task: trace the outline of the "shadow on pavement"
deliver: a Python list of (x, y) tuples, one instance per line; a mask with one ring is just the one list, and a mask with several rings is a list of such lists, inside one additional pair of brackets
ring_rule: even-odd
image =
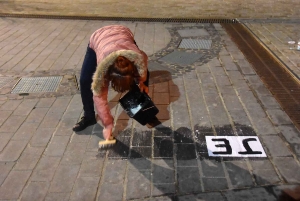
[[(199, 140), (195, 141), (192, 135), (192, 131), (186, 127), (182, 127), (174, 131), (169, 128), (160, 125), (154, 129), (165, 134), (165, 140), (159, 140), (153, 139), (154, 145), (150, 148), (153, 155), (149, 154), (147, 147), (139, 147), (142, 149), (138, 149), (129, 146), (128, 142), (122, 134), (119, 135), (117, 144), (108, 151), (109, 160), (123, 160), (125, 159), (129, 161), (127, 190), (126, 194), (128, 200), (133, 199), (162, 200), (205, 200), (209, 201), (214, 200), (218, 201), (249, 200), (278, 200), (282, 201), (287, 199), (287, 195), (282, 193), (283, 188), (289, 189), (295, 186), (276, 186), (279, 182), (273, 183), (262, 178), (257, 175), (253, 178), (247, 167), (239, 166), (246, 160), (239, 158), (234, 159), (209, 157), (204, 138), (199, 135)], [(145, 190), (145, 185), (152, 185), (152, 198), (150, 199), (150, 195), (142, 195)], [(199, 129), (206, 130), (209, 128), (200, 128), (196, 126)], [(269, 159), (255, 159), (262, 161)], [(134, 181), (134, 185), (129, 184)], [(226, 166), (226, 171), (223, 167)]]
[[(213, 136), (214, 132), (212, 128), (195, 125), (192, 132), (191, 128), (183, 127), (173, 130), (169, 127), (162, 124), (169, 120), (168, 104), (162, 104), (159, 109), (162, 116), (158, 116), (161, 123), (150, 130), (137, 124), (135, 128), (132, 128), (132, 121), (124, 111), (118, 116), (117, 122), (114, 135), (116, 136), (117, 142), (114, 146), (106, 150), (99, 150), (98, 158), (102, 158), (106, 157), (110, 161), (120, 161), (124, 164), (128, 164), (126, 176), (123, 175), (127, 183), (123, 183), (127, 200), (134, 199), (161, 200), (206, 200), (210, 201), (251, 200), (287, 200), (287, 194), (281, 193), (284, 188), (290, 189), (292, 186), (276, 186), (281, 180), (273, 180), (266, 176), (266, 179), (254, 173), (250, 173), (244, 158), (214, 157), (209, 157), (206, 143), (205, 136)], [(161, 84), (166, 84), (172, 88), (174, 96), (170, 98), (170, 102), (176, 101), (180, 95), (177, 87), (172, 81), (171, 72), (164, 70), (150, 71), (150, 85)], [(239, 136), (256, 136), (255, 132), (252, 128), (245, 125), (235, 124)], [(235, 135), (231, 125), (223, 125), (225, 126), (216, 127), (215, 131), (218, 136), (231, 136)], [(92, 133), (98, 139), (103, 139), (102, 134), (102, 127), (98, 124), (94, 127), (89, 127), (81, 134)], [(109, 104), (116, 106), (120, 95), (116, 95)], [(263, 162), (269, 159), (256, 158), (250, 159)], [(120, 167), (125, 171), (126, 168)], [(129, 163), (125, 163), (128, 159)], [(99, 197), (98, 200), (103, 199)]]

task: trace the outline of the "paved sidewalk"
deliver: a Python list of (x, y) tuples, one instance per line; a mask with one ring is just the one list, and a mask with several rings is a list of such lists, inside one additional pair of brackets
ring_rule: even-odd
[[(300, 184), (300, 133), (293, 124), (261, 81), (243, 55), (219, 24), (121, 22), (101, 21), (0, 18), (0, 191), (0, 200), (79, 200), (177, 200), (278, 200), (282, 189), (295, 187)], [(109, 98), (116, 125), (115, 132), (119, 141), (111, 150), (98, 150), (98, 141), (102, 139), (102, 126), (98, 124), (78, 133), (72, 132), (71, 128), (78, 120), (82, 113), (82, 106), (74, 75), (78, 76), (90, 34), (99, 27), (115, 23), (126, 25), (133, 31), (138, 46), (149, 55), (150, 83), (150, 95), (160, 111), (158, 117), (162, 124), (152, 129), (140, 125), (126, 115), (117, 103), (120, 94), (110, 91)], [(249, 21), (245, 23), (276, 53), (280, 52), (279, 56), (294, 73), (298, 74), (299, 52), (288, 49), (287, 40), (292, 39), (299, 28), (299, 24), (280, 24), (275, 22)], [(245, 158), (209, 157), (205, 136), (257, 136), (262, 144), (268, 158)], [(12, 94), (11, 90), (21, 77), (55, 76), (62, 76), (62, 82), (56, 92)], [(178, 49), (179, 41), (191, 38), (207, 42), (212, 41), (209, 49), (194, 50)], [(170, 55), (173, 51), (176, 55)]]
[[(297, 51), (297, 43), (300, 42), (300, 18), (292, 20), (275, 19), (255, 20), (242, 20), (245, 24), (259, 39), (278, 59), (282, 61), (286, 66), (295, 76), (300, 81), (300, 51)], [(289, 46), (288, 41), (295, 41), (295, 46)]]

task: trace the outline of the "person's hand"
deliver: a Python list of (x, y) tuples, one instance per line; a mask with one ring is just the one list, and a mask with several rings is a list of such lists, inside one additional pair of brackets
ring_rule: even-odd
[(148, 94), (149, 93), (149, 89), (144, 83), (140, 83), (139, 86), (141, 92), (144, 92)]
[(108, 127), (110, 128), (104, 128), (103, 131), (103, 136), (106, 140), (110, 139), (110, 138), (112, 135), (112, 128)]

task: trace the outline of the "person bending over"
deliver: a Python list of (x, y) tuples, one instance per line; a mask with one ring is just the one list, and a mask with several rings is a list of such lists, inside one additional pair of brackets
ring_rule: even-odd
[[(129, 28), (121, 25), (111, 25), (100, 28), (91, 35), (81, 70), (80, 81), (80, 90), (84, 113), (79, 122), (72, 129), (76, 132), (84, 130), (88, 126), (96, 124), (98, 119), (100, 119), (104, 127), (103, 132), (103, 136), (106, 140), (111, 138), (113, 125), (114, 120), (110, 112), (110, 109), (108, 105), (108, 92), (109, 84), (116, 92), (124, 92), (131, 89), (135, 83), (137, 84), (142, 92), (148, 93), (149, 75), (148, 66), (148, 58), (146, 54), (137, 47), (132, 33)], [(95, 116), (94, 103), (97, 111), (97, 117)]]

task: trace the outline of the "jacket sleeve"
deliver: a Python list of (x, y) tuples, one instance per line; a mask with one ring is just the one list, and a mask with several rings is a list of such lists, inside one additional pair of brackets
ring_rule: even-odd
[(147, 76), (148, 62), (148, 57), (145, 52), (144, 53), (141, 49), (141, 53), (143, 56), (144, 72), (143, 77), (142, 75), (139, 79), (139, 82), (142, 83), (146, 81), (147, 80)]
[(102, 92), (98, 95), (93, 95), (94, 105), (95, 103), (97, 113), (104, 127), (107, 129), (113, 128), (113, 124), (114, 120), (110, 112), (110, 109), (108, 105), (108, 99), (107, 101), (108, 93), (108, 86), (106, 86), (100, 91)]

